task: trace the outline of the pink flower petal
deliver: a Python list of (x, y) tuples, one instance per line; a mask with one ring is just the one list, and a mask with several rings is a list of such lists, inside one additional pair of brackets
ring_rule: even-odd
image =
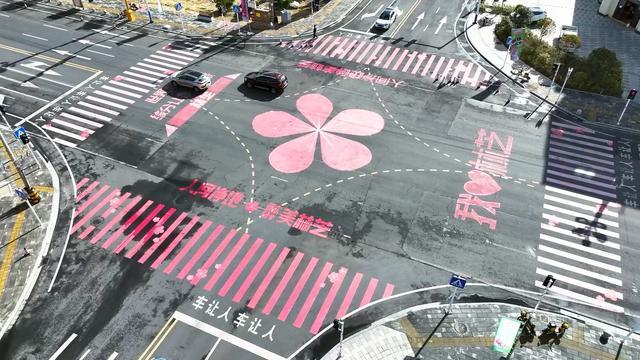
[(269, 161), (272, 167), (277, 170), (284, 173), (297, 173), (303, 171), (309, 167), (313, 161), (317, 140), (318, 133), (314, 132), (309, 134), (301, 136), (297, 138), (284, 143), (273, 150), (269, 157)]
[(329, 166), (334, 169), (344, 171), (353, 171), (366, 165), (372, 160), (372, 155), (369, 149), (360, 143), (329, 133), (320, 132), (322, 160)]
[(339, 113), (322, 128), (323, 131), (328, 131), (338, 133), (363, 136), (376, 134), (384, 128), (384, 119), (378, 114), (371, 111), (360, 109), (347, 109)]
[(326, 121), (332, 112), (333, 110), (333, 106), (330, 100), (321, 94), (308, 94), (300, 97), (296, 102), (296, 106), (299, 112), (303, 114), (308, 121), (317, 128), (320, 128)]
[(314, 131), (313, 127), (290, 114), (282, 111), (270, 111), (259, 114), (254, 118), (252, 124), (254, 131), (263, 136), (272, 138), (300, 134)]

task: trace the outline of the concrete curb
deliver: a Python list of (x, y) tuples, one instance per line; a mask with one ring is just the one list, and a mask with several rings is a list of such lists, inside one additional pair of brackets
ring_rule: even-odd
[(0, 330), (0, 339), (10, 330), (17, 320), (20, 314), (24, 308), (36, 284), (42, 268), (42, 261), (48, 252), (52, 239), (59, 211), (60, 190), (59, 177), (50, 162), (46, 161), (42, 154), (36, 150), (35, 153), (37, 153), (41, 160), (45, 165), (51, 177), (53, 192), (52, 205), (47, 227), (42, 245), (35, 262), (36, 266), (30, 270), (27, 281), (23, 290), (14, 309)]

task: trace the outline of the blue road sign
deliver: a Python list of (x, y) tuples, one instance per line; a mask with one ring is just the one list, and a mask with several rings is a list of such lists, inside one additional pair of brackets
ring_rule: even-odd
[(18, 188), (14, 190), (16, 191), (15, 192), (18, 197), (23, 200), (27, 200), (28, 198), (28, 193), (23, 189)]
[(512, 45), (513, 40), (512, 36), (508, 36), (506, 40), (506, 45), (508, 46)]
[(23, 134), (27, 134), (26, 129), (23, 127), (19, 127), (15, 129), (13, 129), (13, 133), (16, 139), (20, 139), (20, 136)]
[(176, 11), (180, 11), (183, 7), (183, 5), (179, 2), (175, 4), (175, 7)]
[(449, 282), (449, 285), (453, 286), (457, 288), (464, 289), (466, 282), (467, 279), (461, 276), (454, 274), (453, 273)]
[(235, 13), (240, 13), (241, 11), (241, 9), (239, 5), (235, 4), (233, 5), (232, 6), (232, 11)]

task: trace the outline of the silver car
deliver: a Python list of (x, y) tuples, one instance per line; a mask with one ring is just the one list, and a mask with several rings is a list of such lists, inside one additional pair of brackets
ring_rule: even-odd
[(205, 90), (209, 87), (211, 83), (211, 79), (206, 75), (200, 72), (192, 70), (184, 70), (173, 75), (171, 83), (175, 86), (180, 86), (190, 88), (198, 91)]

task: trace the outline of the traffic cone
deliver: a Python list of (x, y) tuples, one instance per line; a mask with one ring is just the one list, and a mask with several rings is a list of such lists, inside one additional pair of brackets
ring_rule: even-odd
[(33, 205), (37, 204), (41, 201), (41, 197), (39, 193), (32, 187), (28, 188), (26, 188), (23, 190), (27, 191), (28, 197), (28, 199), (31, 205)]

